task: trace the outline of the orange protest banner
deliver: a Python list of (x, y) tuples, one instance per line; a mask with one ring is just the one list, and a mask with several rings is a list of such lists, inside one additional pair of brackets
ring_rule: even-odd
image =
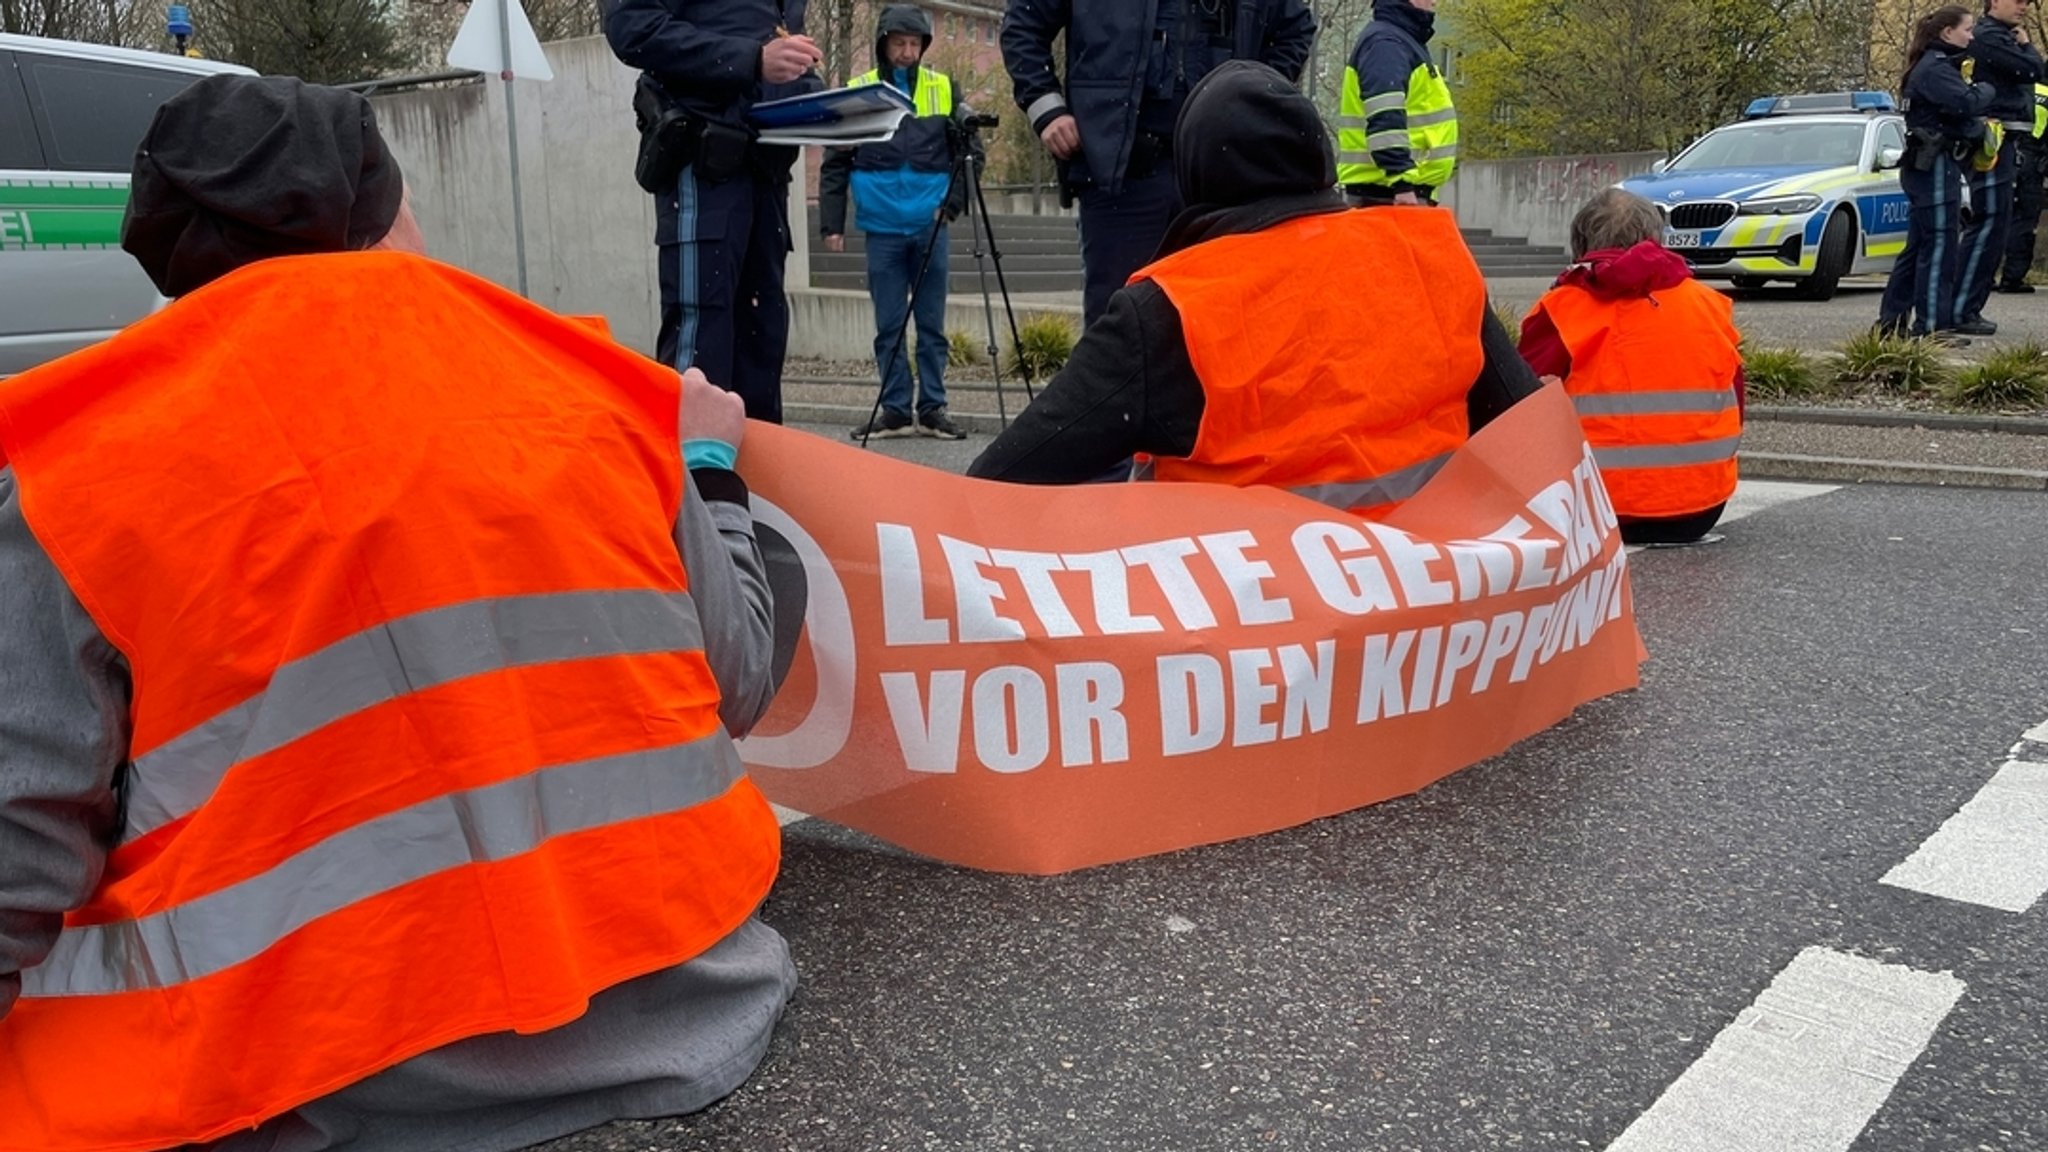
[(1160, 483), (1034, 488), (954, 477), (773, 426), (750, 425), (743, 464), (783, 610), (804, 603), (803, 633), (778, 644), (787, 676), (772, 710), (741, 747), (756, 782), (772, 800), (942, 860), (1001, 872), (1054, 873), (1270, 831), (1409, 793), (1555, 723), (1583, 702), (1636, 685), (1642, 651), (1615, 519), (1568, 398), (1551, 386), (1485, 428), (1410, 502), (1376, 525), (1277, 490)]

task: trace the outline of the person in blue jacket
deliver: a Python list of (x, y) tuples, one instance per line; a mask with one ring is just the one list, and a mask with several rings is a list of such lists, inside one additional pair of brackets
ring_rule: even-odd
[[(945, 321), (949, 269), (947, 224), (964, 211), (968, 184), (952, 177), (956, 158), (966, 149), (965, 104), (958, 100), (950, 76), (921, 64), (934, 36), (929, 16), (913, 4), (891, 4), (879, 15), (875, 45), (876, 69), (850, 81), (850, 85), (887, 83), (912, 100), (916, 112), (903, 120), (890, 140), (828, 150), (820, 168), (819, 206), (822, 237), (827, 251), (843, 251), (849, 186), (865, 244), (867, 282), (876, 317), (875, 353), (883, 384), (877, 414), (851, 432), (859, 440), (920, 434), (958, 441), (966, 435), (948, 414), (943, 375), (949, 350)], [(906, 348), (906, 315), (914, 310), (917, 330), (917, 390), (914, 418), (911, 370)]]
[(2043, 56), (2031, 45), (2026, 28), (2019, 23), (2033, 0), (1986, 0), (1984, 17), (1976, 21), (1968, 51), (1973, 81), (1990, 84), (1994, 93), (1982, 114), (2002, 124), (2005, 136), (1994, 167), (1968, 173), (1972, 217), (1961, 238), (1962, 262), (1956, 306), (1958, 331), (1968, 335), (1994, 335), (1997, 326), (1982, 316), (2013, 219), (2017, 141), (2033, 128), (2033, 85), (2043, 77)]
[(754, 103), (823, 88), (813, 70), (823, 59), (817, 44), (802, 33), (807, 0), (604, 0), (604, 29), (609, 45), (622, 63), (641, 70), (662, 103), (688, 115), (682, 164), (675, 177), (654, 191), (662, 314), (655, 357), (680, 371), (694, 367), (744, 400), (748, 417), (781, 422), (781, 371), (789, 334), (783, 263), (790, 248), (786, 196), (797, 149), (759, 145), (746, 121)]
[(1961, 63), (1973, 37), (1974, 16), (1960, 5), (1946, 5), (1916, 23), (1908, 48), (1901, 88), (1909, 145), (1900, 167), (1901, 186), (1909, 201), (1908, 238), (1894, 265), (1881, 302), (1878, 330), (1884, 334), (1934, 338), (1945, 343), (1969, 343), (1956, 334), (1959, 262), (1958, 221), (1964, 190), (1964, 164), (1980, 148), (1987, 128), (1983, 115), (1995, 92), (1988, 83), (1971, 84), (1962, 76)]
[[(1193, 86), (1217, 65), (1232, 58), (1263, 62), (1297, 83), (1313, 47), (1317, 23), (1303, 0), (1151, 0), (1141, 3), (1096, 0), (1009, 0), (1001, 31), (1001, 49), (1017, 103), (1060, 168), (1063, 196), (1077, 200), (1085, 280), (1084, 321), (1092, 322), (1137, 269), (1150, 261), (1182, 206), (1175, 185), (1172, 143), (1177, 114)], [(1065, 67), (1056, 68), (1052, 44), (1065, 32)]]

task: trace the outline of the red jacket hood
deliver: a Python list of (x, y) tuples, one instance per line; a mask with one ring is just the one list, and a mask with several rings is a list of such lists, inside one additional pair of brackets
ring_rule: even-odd
[(1627, 249), (1602, 249), (1587, 253), (1584, 259), (1568, 267), (1556, 281), (1556, 285), (1578, 285), (1603, 298), (1645, 297), (1653, 291), (1669, 288), (1691, 278), (1690, 268), (1682, 258), (1653, 240), (1644, 240)]

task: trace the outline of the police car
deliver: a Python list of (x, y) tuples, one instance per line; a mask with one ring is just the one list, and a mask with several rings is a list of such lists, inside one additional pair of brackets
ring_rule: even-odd
[(1791, 281), (1810, 299), (1829, 300), (1844, 275), (1887, 273), (1906, 240), (1909, 208), (1896, 171), (1907, 147), (1904, 123), (1888, 93), (1865, 91), (1764, 97), (1750, 103), (1743, 120), (1712, 131), (1648, 174), (1623, 181), (1621, 186), (1658, 203), (1667, 220), (1666, 246), (1684, 256), (1701, 278), (1730, 280), (1739, 288), (1760, 287), (1772, 281)]

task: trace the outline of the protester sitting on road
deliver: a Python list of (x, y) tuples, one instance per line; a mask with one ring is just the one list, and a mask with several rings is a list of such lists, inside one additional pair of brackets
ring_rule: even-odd
[(1962, 6), (1948, 5), (1926, 15), (1914, 27), (1901, 86), (1908, 137), (1900, 169), (1900, 183), (1909, 203), (1908, 234), (1904, 249), (1898, 254), (1881, 300), (1878, 332), (1931, 338), (1942, 343), (1968, 345), (1970, 334), (1990, 334), (1996, 327), (1983, 322), (1971, 323), (1958, 309), (1958, 296), (1964, 291), (1959, 224), (1965, 189), (1965, 166), (1988, 132), (1982, 115), (1995, 96), (1990, 84), (1971, 84), (1960, 72), (1964, 54), (1972, 41), (1975, 17)]
[(1601, 468), (1626, 543), (1680, 543), (1700, 540), (1715, 525), (1735, 488), (1744, 390), (1739, 342), (1728, 298), (1696, 281), (1684, 260), (1661, 245), (1663, 218), (1653, 202), (1617, 187), (1599, 193), (1576, 214), (1571, 226), (1572, 263), (1524, 320), (1519, 349), (1536, 373), (1562, 378)]
[(1392, 206), (1348, 210), (1337, 188), (1333, 151), (1313, 105), (1278, 72), (1241, 60), (1223, 64), (1196, 86), (1176, 123), (1174, 159), (1179, 190), (1189, 207), (1176, 219), (1159, 258), (1113, 296), (1101, 320), (1088, 328), (1061, 372), (969, 468), (972, 476), (1045, 484), (1086, 482), (1135, 453), (1150, 454), (1150, 478), (1284, 487), (1372, 516), (1412, 495), (1475, 430), (1539, 386), (1487, 304), (1485, 284), (1449, 213), (1425, 213)]
[(742, 482), (730, 471), (745, 428), (741, 400), (462, 272), (428, 261), (394, 161), (363, 97), (294, 80), (221, 75), (198, 81), (162, 106), (137, 156), (123, 242), (173, 304), (104, 343), (0, 385), (0, 1068), (0, 1147), (46, 1149), (515, 1149), (614, 1119), (692, 1112), (733, 1091), (760, 1061), (796, 979), (783, 940), (753, 917), (779, 867), (778, 823), (742, 770), (733, 744), (769, 703), (772, 606)]

